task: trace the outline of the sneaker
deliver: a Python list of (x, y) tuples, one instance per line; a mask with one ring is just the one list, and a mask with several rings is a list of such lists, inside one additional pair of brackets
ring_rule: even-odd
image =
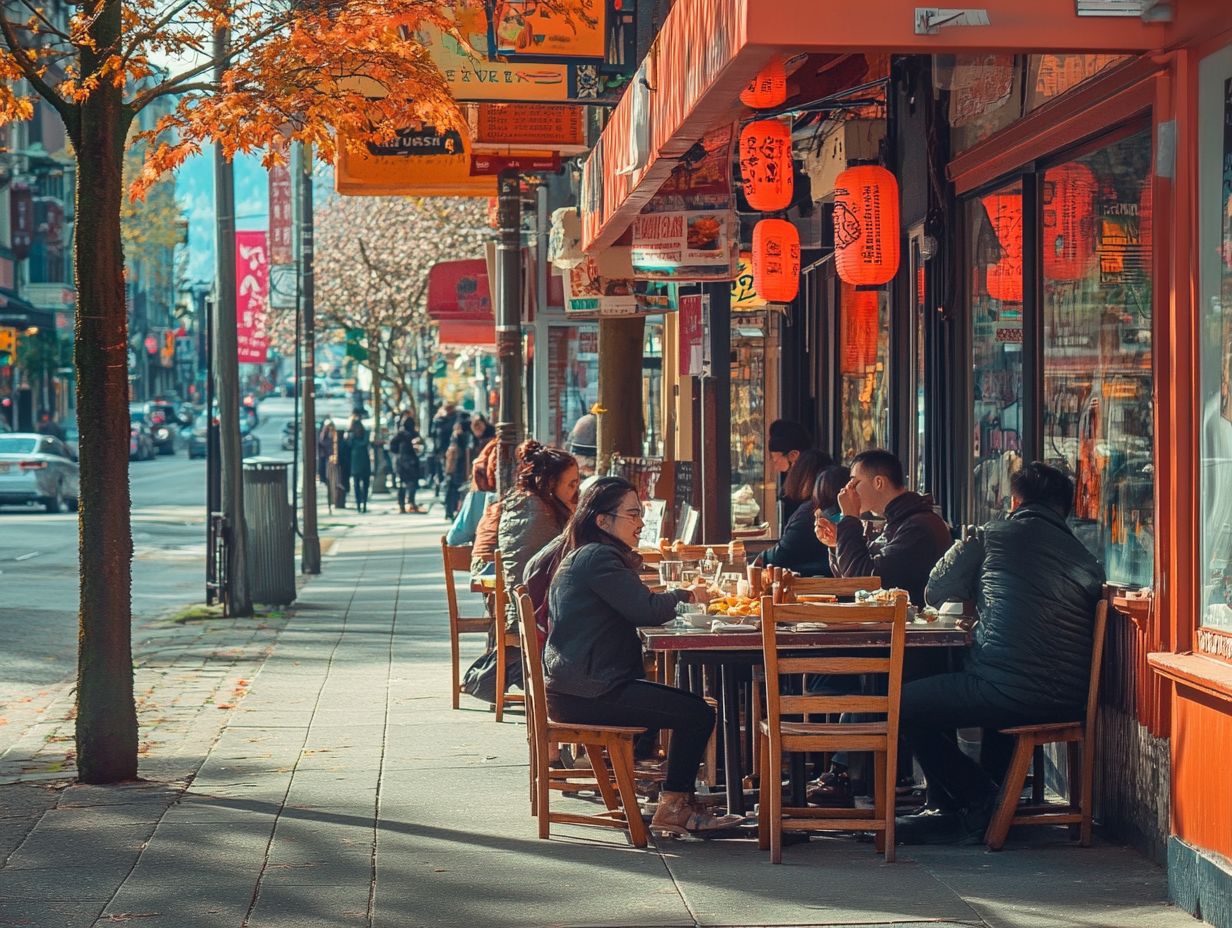
[(806, 799), (809, 804), (826, 807), (853, 807), (855, 791), (848, 772), (833, 769), (824, 773), (806, 789)]

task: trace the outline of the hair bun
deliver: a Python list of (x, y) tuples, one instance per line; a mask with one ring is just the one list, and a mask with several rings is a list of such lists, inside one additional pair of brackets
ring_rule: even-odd
[(522, 444), (520, 449), (520, 455), (523, 459), (528, 461), (538, 457), (546, 450), (546, 446), (534, 439), (527, 439)]

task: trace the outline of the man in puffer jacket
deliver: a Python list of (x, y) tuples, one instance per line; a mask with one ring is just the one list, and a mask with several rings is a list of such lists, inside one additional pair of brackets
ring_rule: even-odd
[(990, 773), (958, 749), (952, 730), (971, 726), (989, 729), (1080, 719), (1088, 692), (1094, 616), (1105, 578), (1101, 565), (1069, 529), (1066, 520), (1073, 506), (1074, 486), (1065, 473), (1036, 461), (1011, 477), (1012, 513), (1008, 519), (991, 522), (967, 540), (956, 543), (933, 570), (926, 591), (927, 602), (937, 605), (950, 600), (974, 600), (980, 620), (962, 672), (935, 675), (903, 685), (900, 722), (904, 735), (929, 781), (930, 795), (947, 794), (952, 806), (940, 814), (909, 816), (903, 840), (976, 840), (982, 835), (997, 798), (997, 785)]

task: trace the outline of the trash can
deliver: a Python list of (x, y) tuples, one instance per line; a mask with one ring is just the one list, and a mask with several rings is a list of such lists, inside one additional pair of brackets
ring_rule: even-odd
[(243, 461), (244, 516), (247, 527), (247, 561), (251, 594), (254, 602), (275, 605), (287, 605), (295, 601), (294, 536), (293, 515), (288, 497), (288, 462), (262, 457), (252, 457)]

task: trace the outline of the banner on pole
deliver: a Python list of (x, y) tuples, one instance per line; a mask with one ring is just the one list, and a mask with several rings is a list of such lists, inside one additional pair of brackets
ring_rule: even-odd
[(268, 339), (267, 322), (269, 287), (269, 247), (266, 231), (242, 231), (236, 233), (236, 290), (238, 363), (266, 363), (268, 354)]
[(273, 165), (268, 170), (269, 234), (270, 263), (276, 265), (286, 265), (293, 263), (292, 180), (289, 168), (285, 165)]

